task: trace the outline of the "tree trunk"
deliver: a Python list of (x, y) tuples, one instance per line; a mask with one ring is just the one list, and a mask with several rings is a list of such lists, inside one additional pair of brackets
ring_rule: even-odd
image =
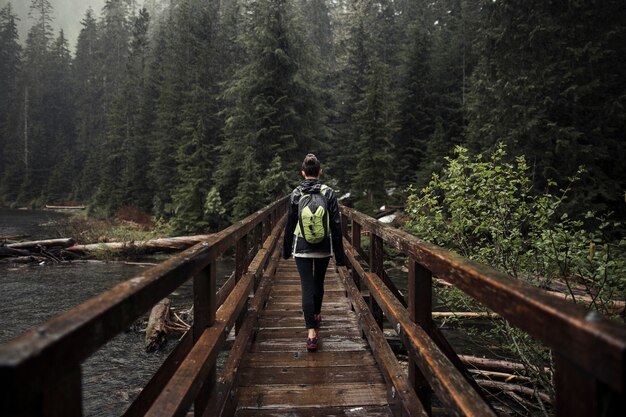
[(75, 240), (71, 238), (63, 238), (61, 239), (53, 239), (33, 241), (14, 243), (6, 245), (6, 247), (16, 249), (27, 249), (27, 250), (39, 248), (40, 247), (49, 248), (53, 247), (58, 248), (66, 248), (72, 246), (75, 242)]
[(161, 251), (178, 251), (183, 250), (208, 239), (213, 235), (196, 235), (192, 236), (184, 236), (168, 238), (159, 238), (146, 241), (114, 242), (99, 243), (82, 245), (74, 245), (65, 250), (72, 252), (84, 253), (93, 251), (104, 250), (117, 250), (132, 249), (147, 253)]

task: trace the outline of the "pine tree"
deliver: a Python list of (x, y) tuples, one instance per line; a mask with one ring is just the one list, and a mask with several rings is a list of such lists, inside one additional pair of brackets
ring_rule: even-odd
[[(334, 163), (344, 168), (343, 179), (357, 195), (357, 200), (364, 198), (365, 207), (369, 208), (385, 199), (384, 182), (389, 178), (387, 162), (389, 158), (391, 136), (395, 130), (397, 115), (395, 98), (396, 82), (395, 66), (398, 58), (395, 49), (389, 45), (397, 30), (393, 3), (388, 1), (376, 2), (364, 0), (352, 0), (349, 4), (349, 13), (346, 17), (350, 22), (346, 47), (346, 57), (342, 77), (342, 119), (338, 129), (346, 144), (341, 146), (345, 151), (344, 156)], [(367, 177), (375, 170), (372, 178)], [(367, 162), (378, 164), (373, 166)], [(373, 143), (378, 143), (377, 149)]]
[(354, 122), (354, 116), (357, 111), (357, 105), (363, 98), (368, 75), (370, 68), (370, 59), (372, 55), (370, 33), (367, 29), (368, 25), (368, 10), (366, 2), (358, 0), (350, 0), (345, 7), (345, 13), (341, 13), (341, 20), (347, 28), (345, 35), (343, 53), (337, 60), (345, 62), (338, 74), (339, 84), (336, 102), (341, 104), (333, 121), (333, 129), (337, 131), (335, 146), (340, 146), (342, 151), (331, 155), (330, 161), (340, 182), (351, 189), (357, 163), (358, 145), (358, 139), (361, 135), (360, 126)]
[(52, 125), (53, 119), (46, 109), (46, 103), (50, 98), (47, 94), (49, 86), (50, 66), (50, 53), (53, 34), (52, 29), (52, 6), (48, 0), (32, 0), (29, 16), (35, 21), (28, 34), (24, 56), (24, 70), (22, 74), (22, 96), (24, 101), (22, 120), (24, 127), (24, 133), (22, 137), (24, 172), (19, 194), (17, 199), (22, 202), (29, 203), (40, 197), (50, 175), (50, 165), (48, 159), (48, 147), (52, 145)]
[[(251, 199), (259, 189), (258, 181), (268, 169), (267, 165), (277, 154), (287, 172), (296, 172), (298, 162), (307, 151), (323, 148), (324, 133), (321, 127), (323, 114), (319, 104), (314, 67), (310, 59), (312, 49), (306, 40), (303, 27), (290, 3), (285, 0), (264, 0), (250, 5), (250, 28), (241, 39), (247, 54), (247, 61), (234, 75), (225, 91), (226, 107), (225, 141), (221, 148), (221, 159), (217, 174), (220, 192), (234, 219), (250, 213), (245, 210), (254, 210), (262, 205), (263, 199)], [(252, 180), (251, 172), (258, 176)]]
[(81, 22), (82, 28), (77, 40), (76, 53), (73, 65), (74, 75), (74, 85), (76, 108), (76, 170), (80, 174), (75, 197), (81, 201), (87, 201), (94, 193), (99, 183), (100, 163), (103, 153), (99, 153), (104, 136), (103, 69), (102, 55), (99, 50), (100, 40), (100, 33), (93, 11), (90, 7)]
[(505, 141), (512, 153), (524, 153), (536, 170), (535, 178), (541, 188), (550, 178), (562, 184), (584, 164), (589, 172), (574, 192), (577, 207), (588, 209), (590, 203), (600, 208), (622, 204), (626, 177), (622, 160), (625, 151), (623, 137), (625, 113), (621, 111), (626, 85), (626, 65), (622, 58), (626, 53), (626, 12), (621, 1), (602, 2), (551, 2), (531, 1), (520, 3), (511, 1), (483, 2), (485, 24), (481, 36), (481, 47), (484, 51), (473, 75), (468, 101), (469, 120), (468, 137), (473, 145), (482, 149), (493, 147), (499, 141)]
[(390, 141), (394, 130), (393, 122), (389, 121), (386, 113), (387, 105), (385, 101), (386, 93), (386, 88), (389, 84), (389, 80), (385, 79), (387, 67), (381, 62), (373, 61), (370, 67), (365, 91), (361, 100), (357, 105), (357, 111), (354, 118), (354, 123), (359, 126), (360, 134), (357, 141), (358, 149), (356, 171), (353, 182), (354, 187), (364, 199), (357, 207), (364, 211), (372, 211), (385, 202), (386, 194), (385, 183), (391, 170), (389, 149), (391, 145)]
[(72, 76), (72, 60), (67, 41), (62, 30), (61, 30), (50, 51), (50, 71), (48, 81), (47, 96), (44, 102), (45, 109), (52, 121), (48, 126), (49, 132), (47, 148), (47, 155), (48, 161), (55, 161), (50, 168), (50, 174), (44, 194), (47, 200), (55, 202), (67, 201), (72, 196), (74, 185), (76, 158), (75, 123), (74, 116), (75, 112)]
[(399, 129), (393, 140), (393, 147), (395, 180), (397, 184), (403, 187), (414, 182), (417, 170), (421, 167), (429, 139), (434, 130), (433, 111), (431, 102), (432, 86), (432, 34), (429, 29), (430, 18), (427, 6), (423, 3), (422, 13), (415, 15), (414, 20), (409, 23), (406, 47), (404, 53), (404, 60), (401, 70), (403, 83), (399, 93)]
[(18, 150), (21, 137), (18, 125), (20, 110), (19, 88), (18, 84), (21, 61), (21, 47), (19, 43), (17, 28), (18, 19), (13, 10), (10, 1), (0, 11), (0, 90), (3, 94), (0, 94), (0, 198), (9, 201), (15, 200), (19, 186), (19, 180), (21, 176), (21, 163)]
[(149, 49), (148, 32), (150, 17), (146, 10), (142, 9), (133, 19), (131, 40), (129, 44), (128, 57), (120, 87), (116, 92), (107, 115), (105, 143), (106, 155), (101, 165), (101, 181), (96, 198), (96, 203), (110, 213), (124, 206), (134, 206), (147, 211), (151, 206), (151, 195), (147, 172), (149, 162), (148, 139), (152, 126), (152, 98), (149, 92), (150, 88), (146, 80), (146, 71)]

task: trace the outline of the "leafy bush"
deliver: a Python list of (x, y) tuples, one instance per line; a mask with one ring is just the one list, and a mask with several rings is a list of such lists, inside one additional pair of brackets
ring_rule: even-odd
[(434, 174), (429, 184), (420, 193), (411, 188), (407, 206), (410, 219), (408, 225), (410, 231), (421, 238), (452, 250), (462, 255), (542, 286), (547, 286), (555, 279), (583, 284), (597, 300), (593, 307), (607, 313), (601, 301), (623, 295), (626, 288), (626, 259), (624, 255), (626, 244), (624, 239), (617, 241), (609, 239), (610, 231), (620, 225), (588, 211), (584, 219), (570, 218), (563, 208), (568, 193), (578, 180), (578, 176), (570, 179), (570, 184), (556, 193), (552, 191), (558, 185), (550, 181), (549, 188), (540, 193), (533, 189), (530, 169), (523, 156), (516, 157), (513, 162), (508, 162), (505, 146), (501, 144), (488, 158), (478, 155), (472, 158), (464, 147), (456, 147), (454, 158), (446, 158), (447, 164), (441, 175)]
[[(573, 295), (573, 289), (586, 292), (585, 305), (607, 314), (612, 311), (608, 300), (624, 297), (626, 285), (626, 241), (610, 238), (611, 232), (620, 225), (589, 211), (583, 219), (573, 219), (565, 212), (564, 205), (569, 193), (584, 171), (581, 169), (566, 188), (560, 190), (553, 181), (541, 192), (534, 189), (530, 168), (523, 156), (508, 158), (504, 145), (500, 145), (488, 158), (481, 155), (471, 156), (465, 147), (456, 147), (454, 157), (446, 158), (446, 165), (441, 174), (433, 174), (431, 181), (423, 190), (410, 189), (407, 205), (409, 231), (419, 237), (539, 286), (546, 287), (559, 283)], [(492, 332), (481, 336), (490, 338), (494, 336), (504, 341), (510, 351), (523, 361), (536, 386), (552, 393), (551, 372), (545, 372), (545, 366), (552, 367), (550, 351), (523, 332), (500, 320), (495, 322)], [(454, 289), (445, 289), (438, 292), (438, 298), (458, 311), (482, 309), (477, 302)]]

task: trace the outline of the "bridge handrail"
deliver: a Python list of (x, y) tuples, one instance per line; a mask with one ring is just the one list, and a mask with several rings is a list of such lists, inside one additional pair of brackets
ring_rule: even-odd
[[(485, 265), (472, 261), (397, 229), (384, 224), (358, 211), (342, 206), (341, 210), (343, 217), (345, 237), (351, 242), (357, 253), (367, 256), (361, 247), (361, 230), (370, 231), (369, 268), (372, 276), (383, 277), (383, 242), (409, 257), (409, 285), (408, 308), (411, 319), (418, 324), (440, 345), (447, 345), (445, 339), (432, 323), (432, 274), (451, 283), (516, 326), (551, 348), (556, 356), (556, 378), (557, 410), (560, 415), (584, 415), (588, 410), (569, 404), (567, 397), (589, 395), (587, 404), (597, 404), (597, 409), (593, 412), (598, 414), (600, 398), (618, 398), (624, 396), (626, 380), (626, 327), (588, 311), (572, 302), (558, 298)], [(454, 353), (450, 358), (458, 367), (460, 362)], [(587, 393), (580, 393), (582, 387), (590, 388)], [(377, 291), (373, 285), (369, 291)], [(347, 223), (351, 222), (350, 233)]]
[(244, 274), (250, 261), (250, 255), (245, 241), (250, 232), (255, 232), (255, 252), (286, 210), (286, 197), (213, 235), (207, 240), (134, 277), (24, 333), (0, 347), (0, 411), (22, 415), (38, 414), (48, 406), (47, 415), (81, 415), (81, 363), (115, 336), (123, 331), (154, 305), (193, 276), (194, 282), (194, 310), (193, 341), (197, 341), (206, 328), (213, 324), (217, 307), (215, 281), (215, 259), (231, 247), (237, 245), (235, 281)]

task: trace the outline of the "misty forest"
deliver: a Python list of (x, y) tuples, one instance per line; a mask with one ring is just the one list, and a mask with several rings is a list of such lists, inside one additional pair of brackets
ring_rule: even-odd
[[(78, 215), (87, 223), (113, 225), (130, 213), (152, 238), (166, 235), (201, 240), (290, 193), (301, 180), (301, 166), (306, 153), (315, 153), (323, 166), (323, 182), (331, 186), (342, 204), (380, 219), (393, 212), (392, 225), (419, 238), (555, 294), (624, 323), (626, 294), (626, 201), (626, 8), (623, 0), (102, 0), (96, 10), (80, 2), (82, 19), (73, 25), (78, 37), (71, 41), (55, 14), (55, 0), (24, 0), (20, 2), (0, 1), (0, 209), (6, 213), (52, 206), (88, 208)], [(464, 342), (503, 348), (524, 365), (528, 392), (517, 415), (549, 415), (554, 395), (554, 357), (549, 349), (434, 275), (436, 308), (492, 319), (488, 331), (478, 329)], [(379, 255), (380, 267), (412, 274), (408, 256), (378, 242), (371, 228), (363, 231), (352, 222), (351, 237)], [(95, 226), (89, 237), (70, 224), (66, 237), (115, 244)], [(476, 342), (480, 333), (496, 336), (496, 342)], [(437, 323), (454, 327), (459, 317)], [(146, 237), (121, 237), (127, 241), (146, 241)], [(238, 245), (234, 257), (241, 261), (243, 251)], [(405, 277), (400, 289), (410, 288)]]
[(307, 152), (316, 153), (324, 165), (325, 179), (367, 213), (384, 204), (404, 205), (409, 188), (420, 190), (460, 145), (471, 154), (492, 152), (502, 145), (509, 161), (524, 156), (534, 188), (544, 192), (553, 182), (564, 189), (575, 176), (566, 210), (624, 213), (625, 168), (624, 147), (626, 88), (626, 11), (618, 0), (584, 2), (480, 0), (296, 0), (176, 0), (146, 3), (146, 8), (131, 0), (107, 0), (102, 10), (85, 10), (76, 46), (69, 45), (63, 31), (53, 33), (53, 6), (49, 0), (31, 0), (27, 39), (18, 39), (18, 19), (9, 1), (0, 13), (0, 201), (6, 205), (40, 207), (45, 204), (86, 203), (94, 214), (113, 215), (122, 207), (135, 207), (169, 223), (175, 232), (213, 230), (245, 216), (292, 189), (298, 181), (300, 163)]

